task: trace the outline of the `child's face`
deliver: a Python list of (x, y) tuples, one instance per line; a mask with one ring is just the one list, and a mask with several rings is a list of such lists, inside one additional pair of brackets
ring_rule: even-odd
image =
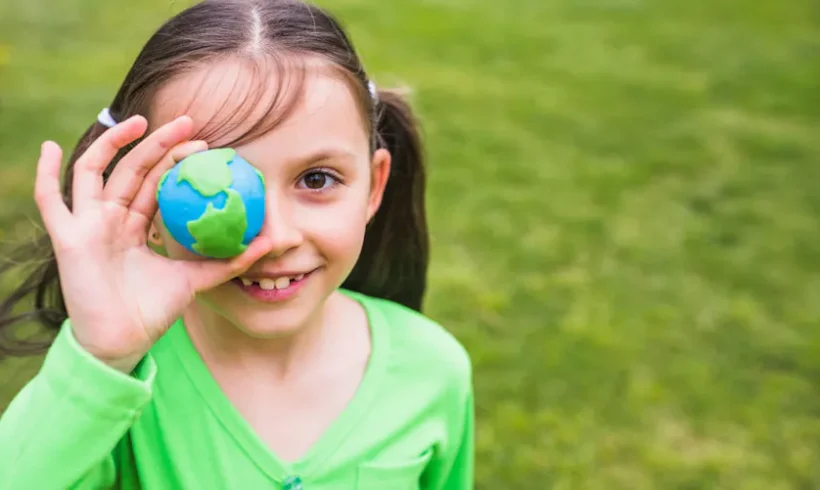
[[(265, 176), (267, 195), (266, 220), (261, 231), (273, 242), (273, 250), (242, 276), (255, 282), (249, 286), (239, 278), (199, 295), (200, 313), (209, 320), (229, 323), (253, 337), (275, 336), (296, 330), (321, 315), (324, 300), (340, 286), (355, 264), (361, 250), (366, 225), (378, 208), (390, 166), (390, 155), (383, 149), (372, 154), (359, 107), (351, 91), (341, 79), (317, 72), (306, 77), (303, 98), (289, 118), (265, 135), (235, 148), (241, 156), (258, 168)], [(247, 83), (253, 83), (258, 77), (248, 76), (247, 68), (236, 62), (224, 62), (219, 66), (187, 75), (168, 84), (159, 92), (150, 120), (153, 129), (183, 113), (190, 115), (198, 128), (231, 112), (231, 103), (241, 107)], [(159, 216), (157, 221), (162, 243), (171, 259), (202, 260), (185, 249), (166, 232)], [(272, 80), (270, 92), (256, 106), (263, 110), (276, 88)], [(236, 135), (229, 135), (218, 141), (208, 141), (210, 148), (219, 147)], [(292, 279), (285, 289), (278, 289), (288, 282), (282, 276)], [(259, 119), (251, 116), (249, 124)]]

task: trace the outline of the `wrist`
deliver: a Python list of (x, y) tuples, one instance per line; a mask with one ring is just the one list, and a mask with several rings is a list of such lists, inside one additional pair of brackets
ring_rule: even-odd
[(139, 364), (144, 358), (146, 354), (142, 353), (140, 354), (135, 354), (127, 357), (108, 359), (96, 356), (101, 361), (108, 366), (127, 375), (131, 375), (135, 370)]
[(89, 344), (76, 339), (79, 347), (102, 363), (110, 367), (127, 375), (130, 375), (147, 354), (147, 349), (130, 350), (126, 351), (117, 349), (115, 350), (101, 348), (98, 346)]
[(63, 342), (67, 342), (71, 350), (79, 353), (87, 359), (93, 359), (97, 362), (117, 371), (130, 376), (138, 369), (140, 365), (149, 355), (150, 346), (146, 347), (142, 346), (135, 348), (131, 346), (127, 348), (107, 349), (103, 347), (102, 343), (90, 343), (80, 332), (79, 336), (74, 324), (70, 319), (66, 319), (63, 324), (60, 335), (64, 337)]
[(74, 331), (73, 336), (78, 346), (87, 353), (106, 365), (129, 376), (148, 352), (150, 345), (141, 339), (133, 338), (126, 338), (121, 333), (116, 339), (110, 338), (106, 335), (83, 335), (84, 329), (79, 332)]

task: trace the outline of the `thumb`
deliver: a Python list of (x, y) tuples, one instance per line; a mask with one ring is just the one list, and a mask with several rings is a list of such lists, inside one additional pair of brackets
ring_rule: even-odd
[(191, 285), (196, 293), (210, 289), (235, 277), (244, 272), (271, 250), (272, 244), (268, 238), (261, 236), (254, 239), (243, 253), (229, 260), (208, 260), (184, 262), (182, 265)]

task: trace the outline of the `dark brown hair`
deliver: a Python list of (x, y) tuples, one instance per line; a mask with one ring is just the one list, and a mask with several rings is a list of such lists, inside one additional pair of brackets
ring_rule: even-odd
[[(371, 133), (371, 149), (387, 148), (392, 156), (392, 169), (380, 207), (367, 229), (360, 258), (342, 287), (369, 295), (394, 301), (420, 312), (426, 284), (429, 249), (425, 209), (425, 170), (417, 123), (408, 104), (395, 92), (379, 90), (374, 100), (368, 89), (370, 80), (347, 35), (335, 19), (318, 7), (295, 0), (213, 0), (200, 3), (183, 11), (162, 25), (141, 50), (110, 105), (110, 112), (115, 119), (122, 120), (137, 114), (148, 116), (156, 93), (164, 84), (187, 71), (229, 57), (251, 61), (255, 69), (263, 70), (271, 65), (277, 70), (279, 89), (265, 114), (237, 139), (222, 146), (237, 144), (264, 133), (287, 117), (300, 90), (283, 90), (286, 81), (305, 70), (292, 70), (293, 64), (312, 59), (327, 65), (347, 82), (359, 102), (367, 130)], [(26, 260), (34, 267), (27, 271), (21, 284), (0, 305), (0, 354), (23, 354), (40, 352), (49, 345), (50, 338), (43, 342), (13, 338), (11, 327), (35, 320), (53, 334), (67, 317), (60, 287), (58, 270), (48, 236), (44, 234), (33, 243), (18, 249), (8, 264), (0, 267), (1, 279), (10, 274), (15, 264)], [(63, 196), (71, 206), (71, 185), (74, 163), (107, 128), (96, 121), (84, 133), (70, 156), (64, 175)], [(229, 121), (223, 119), (194, 138), (208, 140), (231, 131)], [(119, 158), (134, 146), (136, 142), (120, 152), (103, 175), (106, 179)], [(34, 311), (17, 312), (18, 306), (28, 305), (32, 299)], [(247, 123), (247, 114), (231, 118)], [(258, 101), (250, 101), (246, 106), (253, 108)]]

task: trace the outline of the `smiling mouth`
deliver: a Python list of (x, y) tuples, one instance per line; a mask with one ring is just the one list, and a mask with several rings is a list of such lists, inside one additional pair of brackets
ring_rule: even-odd
[(254, 280), (242, 277), (237, 279), (246, 287), (256, 286), (263, 290), (270, 291), (275, 289), (278, 290), (283, 290), (288, 288), (292, 282), (302, 281), (307, 274), (299, 274), (295, 276), (283, 276), (275, 278), (265, 278)]
[(294, 275), (284, 275), (276, 277), (264, 277), (260, 278), (240, 277), (234, 278), (231, 282), (235, 284), (240, 290), (248, 296), (254, 299), (265, 302), (272, 302), (283, 301), (292, 297), (299, 291), (318, 269), (315, 269), (307, 273), (302, 273)]

